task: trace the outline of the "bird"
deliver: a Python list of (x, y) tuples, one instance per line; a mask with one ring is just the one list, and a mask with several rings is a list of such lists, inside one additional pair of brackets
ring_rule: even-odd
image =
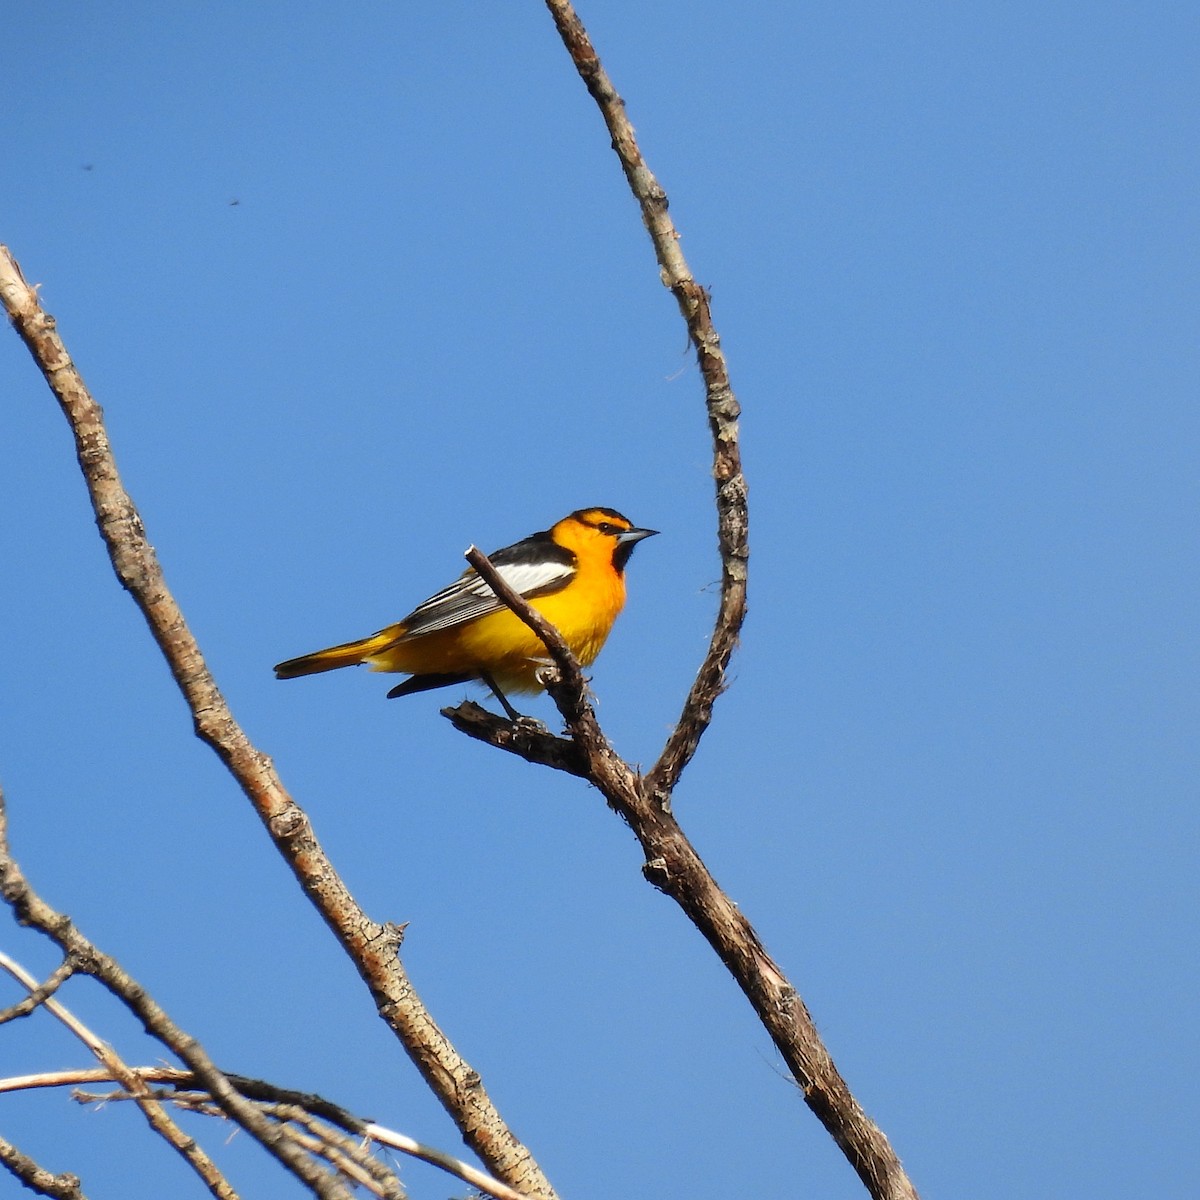
[[(289, 679), (364, 663), (375, 671), (407, 673), (410, 677), (387, 692), (389, 699), (474, 681), (487, 685), (513, 721), (521, 717), (507, 699), (507, 693), (534, 693), (544, 690), (537, 671), (548, 662), (543, 642), (493, 593), (492, 588), (470, 567), (456, 580), (418, 605), (405, 618), (371, 635), (279, 663), (274, 668), (276, 679)], [(637, 527), (615, 509), (598, 506), (578, 509), (546, 529), (498, 550), (488, 557), (503, 579), (554, 625), (581, 664), (587, 666), (595, 660), (626, 600), (625, 568), (637, 543), (659, 531)]]

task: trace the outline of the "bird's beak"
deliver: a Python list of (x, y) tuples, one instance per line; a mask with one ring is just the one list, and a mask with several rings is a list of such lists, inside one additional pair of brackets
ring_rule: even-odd
[(648, 537), (657, 535), (659, 531), (641, 528), (632, 528), (619, 534), (616, 539), (618, 545), (633, 544)]

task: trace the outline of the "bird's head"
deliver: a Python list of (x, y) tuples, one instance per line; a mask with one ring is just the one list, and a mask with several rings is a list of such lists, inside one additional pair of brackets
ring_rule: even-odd
[(611, 560), (616, 571), (622, 573), (638, 541), (657, 534), (656, 530), (635, 527), (625, 516), (613, 509), (605, 507), (592, 507), (575, 511), (552, 527), (550, 534), (555, 541), (578, 554), (591, 554), (606, 550), (611, 554)]

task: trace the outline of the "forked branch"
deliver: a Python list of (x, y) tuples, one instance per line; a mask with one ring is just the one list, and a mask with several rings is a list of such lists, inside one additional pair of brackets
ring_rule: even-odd
[[(605, 119), (612, 141), (654, 246), (664, 282), (674, 293), (696, 352), (706, 391), (706, 405), (712, 439), (719, 550), (722, 564), (721, 599), (709, 648), (659, 760), (644, 778), (615, 753), (598, 725), (578, 665), (557, 631), (507, 586), (484, 556), (473, 549), (466, 557), (508, 607), (539, 636), (555, 665), (545, 683), (561, 714), (589, 779), (631, 827), (645, 852), (644, 875), (677, 902), (716, 951), (754, 1007), (802, 1089), (806, 1102), (833, 1136), (876, 1200), (914, 1200), (917, 1194), (885, 1135), (866, 1115), (839, 1074), (801, 998), (766, 951), (751, 925), (716, 883), (673, 816), (669, 801), (708, 724), (745, 616), (748, 549), (746, 486), (741, 470), (737, 422), (739, 413), (705, 290), (696, 283), (681, 252), (678, 233), (668, 214), (667, 196), (644, 161), (622, 101), (605, 72), (587, 34), (568, 0), (546, 0), (566, 49)], [(447, 711), (458, 727), (476, 737), (537, 762), (573, 761), (555, 738), (521, 742), (509, 723), (484, 724), (464, 707)]]
[[(318, 1095), (282, 1088), (262, 1080), (227, 1072), (226, 1077), (242, 1096), (270, 1118), (280, 1122), (300, 1122), (321, 1142), (336, 1146), (338, 1153), (370, 1176), (367, 1186), (385, 1194), (395, 1190), (390, 1181), (396, 1173), (373, 1161), (370, 1154), (377, 1148), (393, 1151), (433, 1165), (495, 1200), (527, 1200), (525, 1196), (467, 1163), (394, 1130), (362, 1118)], [(105, 1067), (64, 1069), (0, 1079), (0, 1094), (72, 1086), (74, 1098), (83, 1104), (133, 1100), (135, 1096), (120, 1086), (121, 1080)], [(225, 1116), (191, 1072), (172, 1067), (126, 1066), (125, 1071), (135, 1077), (143, 1088), (151, 1089), (155, 1101), (219, 1117)], [(118, 1090), (99, 1093), (81, 1090), (104, 1082), (118, 1084)], [(321, 1152), (311, 1143), (306, 1146), (307, 1153)], [(60, 1180), (71, 1180), (73, 1176), (56, 1176)]]
[(465, 1141), (495, 1175), (523, 1193), (549, 1200), (555, 1193), (530, 1152), (500, 1117), (477, 1073), (458, 1053), (421, 1002), (398, 956), (401, 934), (395, 925), (373, 921), (359, 906), (318, 841), (306, 814), (286, 790), (270, 758), (251, 743), (226, 703), (169, 588), (139, 514), (121, 481), (101, 410), (86, 387), (55, 327), (6, 247), (0, 246), (0, 300), (50, 387), (70, 425), (97, 522), (119, 580), (138, 605), (190, 709), (197, 735), (215, 751), (253, 806), (282, 857), (367, 984), (380, 1013), (462, 1133)]
[[(870, 1120), (841, 1077), (797, 991), (769, 955), (749, 921), (716, 882), (672, 814), (669, 796), (648, 777), (642, 777), (614, 751), (597, 724), (581, 669), (558, 631), (502, 578), (486, 557), (472, 546), (466, 558), (497, 595), (543, 642), (554, 665), (545, 669), (544, 681), (564, 720), (587, 778), (631, 828), (646, 855), (643, 872), (649, 882), (674, 899), (720, 957), (752, 1005), (802, 1090), (806, 1102), (833, 1137), (876, 1200), (916, 1200), (916, 1192), (884, 1133)], [(475, 737), (534, 762), (545, 762), (547, 742), (564, 742), (542, 731), (524, 731), (524, 736), (537, 736), (535, 753), (527, 753), (520, 722), (507, 722), (471, 704), (444, 711), (457, 725)]]
[[(12, 857), (7, 838), (4, 799), (0, 791), (0, 892), (19, 920), (53, 939), (64, 952), (63, 964), (42, 984), (10, 956), (0, 951), (0, 967), (26, 988), (28, 999), (61, 1022), (100, 1062), (99, 1068), (41, 1073), (0, 1079), (0, 1093), (110, 1081), (120, 1090), (101, 1097), (77, 1095), (81, 1100), (132, 1100), (142, 1111), (153, 1129), (186, 1159), (217, 1200), (239, 1200), (235, 1191), (195, 1139), (185, 1134), (167, 1113), (167, 1104), (234, 1120), (286, 1162), (317, 1195), (332, 1200), (351, 1200), (342, 1178), (360, 1184), (384, 1200), (404, 1200), (397, 1174), (371, 1157), (373, 1147), (386, 1147), (433, 1164), (497, 1200), (529, 1200), (523, 1194), (458, 1159), (356, 1115), (315, 1094), (281, 1088), (262, 1080), (216, 1070), (197, 1043), (179, 1028), (111, 958), (83, 936), (63, 914), (55, 913), (35, 892)], [(147, 1031), (189, 1067), (131, 1067), (102, 1039), (52, 994), (51, 980), (60, 985), (76, 972), (93, 976), (142, 1022)], [(53, 1176), (13, 1147), (0, 1147), (0, 1163), (25, 1182), (51, 1195), (78, 1193), (79, 1182), (71, 1176)], [(312, 1160), (322, 1159), (335, 1169), (330, 1173)]]
[[(0, 791), (0, 895), (11, 908), (18, 922), (47, 936), (75, 966), (76, 973), (92, 976), (138, 1019), (146, 1031), (186, 1065), (224, 1113), (244, 1129), (322, 1200), (350, 1200), (349, 1193), (338, 1180), (315, 1168), (309, 1158), (287, 1142), (267, 1118), (241, 1097), (196, 1040), (177, 1027), (146, 990), (114, 960), (89, 941), (65, 914), (55, 911), (32, 888), (12, 855), (8, 842), (6, 808)], [(45, 998), (42, 1004), (72, 1029), (137, 1102), (153, 1129), (186, 1159), (217, 1200), (236, 1200), (236, 1195), (207, 1155), (179, 1128), (137, 1077), (130, 1073), (112, 1049), (83, 1026), (53, 998)], [(36, 980), (27, 977), (22, 980), (28, 988), (37, 988)]]

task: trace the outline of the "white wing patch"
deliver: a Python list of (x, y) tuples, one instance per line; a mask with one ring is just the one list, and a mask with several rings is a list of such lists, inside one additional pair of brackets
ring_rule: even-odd
[[(402, 622), (406, 627), (405, 633), (397, 640), (402, 642), (410, 639), (457, 626), (499, 610), (505, 607), (492, 590), (473, 570), (468, 570), (456, 581), (421, 604)], [(557, 562), (503, 564), (496, 568), (502, 579), (523, 597), (529, 598), (560, 590), (576, 574), (573, 565)]]

